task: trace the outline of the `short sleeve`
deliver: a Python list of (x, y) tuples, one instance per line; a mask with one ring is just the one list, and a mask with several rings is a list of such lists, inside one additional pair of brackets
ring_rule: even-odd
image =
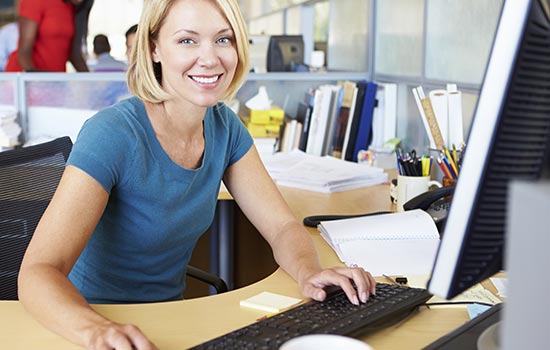
[(27, 18), (35, 22), (39, 23), (45, 10), (44, 6), (48, 6), (47, 1), (39, 0), (21, 0), (19, 6), (19, 16)]
[(228, 166), (232, 165), (239, 160), (249, 151), (253, 144), (253, 140), (249, 132), (243, 123), (235, 113), (231, 109), (224, 105), (224, 111), (227, 115), (228, 124), (230, 129), (231, 138), (230, 139), (230, 149), (228, 162)]
[(111, 189), (119, 182), (122, 177), (122, 169), (131, 169), (131, 165), (134, 153), (129, 141), (130, 139), (121, 125), (122, 121), (117, 116), (118, 111), (114, 108), (109, 108), (99, 112), (91, 118), (86, 121), (79, 133), (68, 160), (67, 164), (72, 165), (82, 170), (98, 181), (107, 192), (111, 194)]

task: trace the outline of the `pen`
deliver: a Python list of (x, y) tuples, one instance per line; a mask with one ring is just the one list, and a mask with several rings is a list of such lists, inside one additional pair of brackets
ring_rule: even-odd
[(398, 284), (393, 278), (385, 274), (381, 275), (393, 284)]
[(458, 177), (458, 170), (457, 166), (454, 161), (446, 147), (443, 147), (443, 153), (448, 162), (451, 169), (454, 175), (456, 175), (455, 179), (456, 178)]
[(452, 146), (453, 154), (453, 158), (456, 165), (458, 166), (459, 162), (459, 159), (457, 153), (456, 146), (454, 143)]
[(442, 171), (447, 178), (452, 179), (453, 177), (449, 170), (443, 162), (440, 156), (439, 158), (438, 156), (437, 161), (437, 162)]

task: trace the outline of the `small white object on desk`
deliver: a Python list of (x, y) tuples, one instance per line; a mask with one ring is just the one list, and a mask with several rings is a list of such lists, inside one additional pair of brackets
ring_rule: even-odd
[(325, 334), (313, 334), (311, 335), (299, 336), (284, 343), (278, 350), (374, 350), (369, 345), (359, 340), (345, 336)]
[(289, 308), (298, 304), (303, 300), (291, 297), (277, 294), (269, 292), (263, 292), (247, 299), (240, 301), (240, 305), (246, 307), (260, 310), (265, 311), (272, 313), (277, 313)]

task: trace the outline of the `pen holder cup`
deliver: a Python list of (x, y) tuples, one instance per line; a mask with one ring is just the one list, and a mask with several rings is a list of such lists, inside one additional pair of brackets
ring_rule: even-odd
[(441, 183), (435, 180), (431, 180), (430, 176), (408, 176), (398, 175), (397, 180), (397, 211), (403, 212), (403, 204), (407, 202), (411, 199), (425, 192), (429, 191), (432, 186), (438, 187), (442, 187)]

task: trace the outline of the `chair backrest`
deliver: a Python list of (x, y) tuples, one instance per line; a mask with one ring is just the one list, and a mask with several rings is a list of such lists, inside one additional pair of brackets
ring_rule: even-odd
[(23, 256), (38, 223), (43, 213), (51, 200), (63, 173), (66, 161), (72, 148), (72, 143), (70, 137), (62, 137), (52, 141), (36, 145), (0, 152), (0, 300), (17, 300), (17, 278)]

